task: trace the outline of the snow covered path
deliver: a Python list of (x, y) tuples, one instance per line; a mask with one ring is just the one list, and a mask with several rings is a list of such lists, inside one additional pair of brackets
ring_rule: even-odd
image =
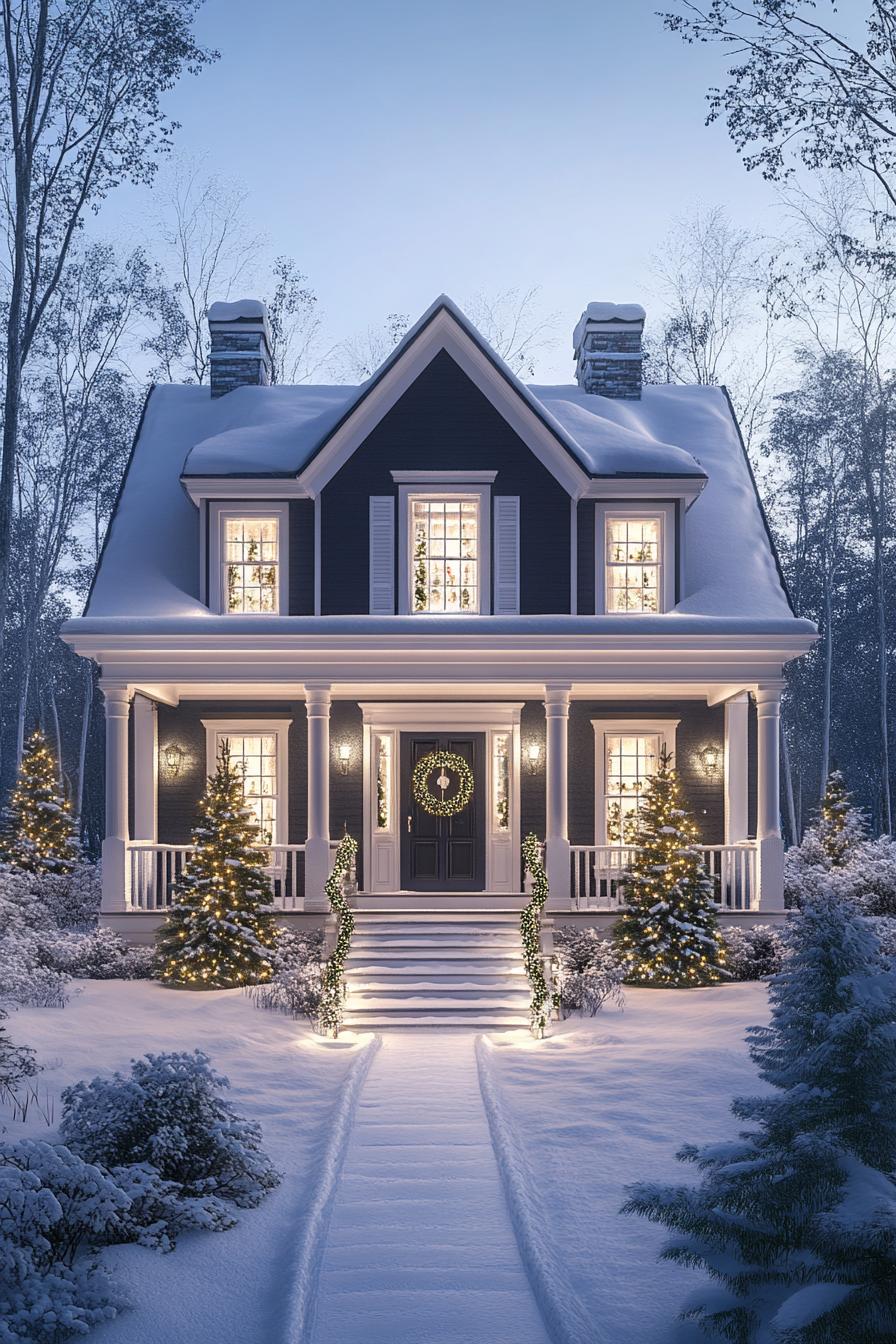
[(479, 1085), (472, 1032), (387, 1033), (364, 1085), (337, 1192), (319, 1282), (312, 1344), (548, 1344), (548, 1338), (523, 1267), (502, 1190)]

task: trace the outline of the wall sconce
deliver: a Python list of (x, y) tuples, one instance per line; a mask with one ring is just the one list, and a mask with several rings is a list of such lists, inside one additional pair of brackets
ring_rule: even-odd
[(718, 772), (722, 759), (722, 752), (717, 746), (709, 745), (697, 754), (704, 772), (708, 777), (712, 777)]
[(344, 742), (338, 745), (337, 753), (341, 775), (347, 775), (349, 765), (351, 758), (351, 744)]
[(164, 761), (167, 773), (174, 779), (179, 775), (184, 762), (186, 753), (182, 747), (176, 743), (171, 743), (164, 747), (163, 754)]
[(530, 774), (534, 774), (538, 770), (541, 758), (541, 744), (537, 741), (530, 741), (526, 748), (526, 760), (528, 768)]

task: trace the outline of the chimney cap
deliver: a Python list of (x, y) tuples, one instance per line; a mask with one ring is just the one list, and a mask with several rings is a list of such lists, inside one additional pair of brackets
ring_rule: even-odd
[(267, 322), (267, 308), (263, 301), (251, 299), (242, 299), (237, 301), (229, 302), (218, 301), (211, 304), (208, 309), (207, 316), (209, 322), (241, 322), (262, 321)]
[(597, 324), (637, 324), (643, 327), (646, 316), (645, 309), (639, 304), (630, 303), (618, 304), (606, 301), (593, 301), (587, 305), (575, 327), (573, 339), (575, 349), (577, 353), (587, 329)]

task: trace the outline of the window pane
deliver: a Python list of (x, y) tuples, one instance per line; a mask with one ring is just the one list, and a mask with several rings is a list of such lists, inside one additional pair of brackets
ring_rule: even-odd
[(242, 774), (245, 800), (259, 827), (257, 842), (262, 845), (274, 844), (278, 808), (277, 759), (277, 736), (227, 732), (218, 734), (218, 750), (224, 741), (229, 742), (231, 763)]
[(411, 510), (411, 526), (412, 608), (414, 612), (433, 613), (475, 613), (479, 611), (479, 502), (461, 499), (441, 500), (413, 500)]
[(608, 517), (606, 521), (606, 554), (605, 573), (606, 607), (608, 613), (631, 612), (651, 613), (660, 611), (662, 521), (659, 517), (631, 518), (616, 518)]
[(499, 832), (506, 832), (509, 827), (509, 750), (510, 740), (508, 734), (495, 734), (493, 741), (493, 829)]
[(637, 735), (617, 735), (608, 733), (605, 737), (605, 781), (606, 839), (608, 844), (636, 844), (644, 789), (649, 776), (655, 771), (659, 748), (659, 738), (657, 734)]
[(224, 525), (224, 576), (227, 612), (235, 614), (258, 613), (277, 613), (279, 604), (279, 518), (226, 518)]

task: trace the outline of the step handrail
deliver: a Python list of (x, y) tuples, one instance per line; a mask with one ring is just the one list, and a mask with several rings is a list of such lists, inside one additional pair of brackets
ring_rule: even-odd
[(545, 976), (541, 945), (541, 913), (549, 893), (549, 885), (542, 855), (542, 848), (535, 833), (528, 833), (522, 843), (522, 856), (525, 869), (532, 881), (530, 900), (521, 913), (520, 922), (524, 966), (532, 992), (530, 1011), (530, 1031), (537, 1040), (545, 1036), (550, 1011), (551, 993)]
[(358, 844), (352, 836), (346, 834), (340, 841), (335, 853), (333, 867), (323, 887), (330, 907), (337, 921), (336, 945), (324, 964), (322, 973), (321, 1000), (318, 1016), (319, 1033), (337, 1039), (342, 1019), (345, 993), (345, 963), (350, 947), (355, 922), (353, 913), (345, 897), (344, 890), (345, 879), (351, 874), (357, 858)]

